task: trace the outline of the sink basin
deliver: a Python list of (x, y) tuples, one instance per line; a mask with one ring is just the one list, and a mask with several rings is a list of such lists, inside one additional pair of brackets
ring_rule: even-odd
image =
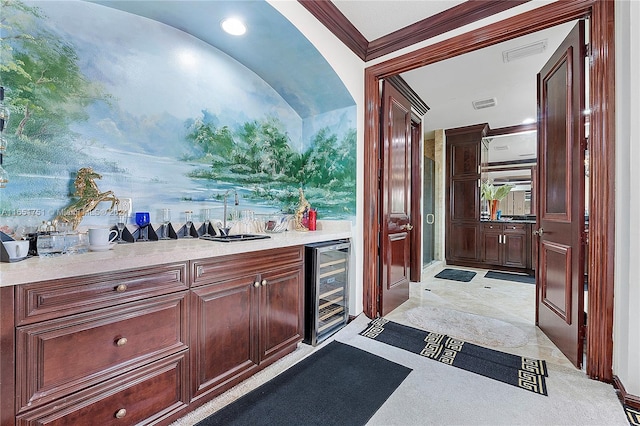
[(212, 241), (226, 242), (245, 241), (265, 239), (271, 238), (267, 235), (247, 234), (235, 234), (237, 235), (217, 236), (203, 236), (199, 238), (202, 239)]

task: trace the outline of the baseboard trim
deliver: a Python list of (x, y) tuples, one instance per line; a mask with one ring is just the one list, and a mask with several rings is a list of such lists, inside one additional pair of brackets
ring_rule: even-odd
[(617, 390), (618, 396), (621, 400), (623, 404), (632, 408), (640, 410), (640, 397), (638, 396), (627, 393), (623, 384), (619, 377), (615, 374), (613, 377), (613, 384), (615, 389)]

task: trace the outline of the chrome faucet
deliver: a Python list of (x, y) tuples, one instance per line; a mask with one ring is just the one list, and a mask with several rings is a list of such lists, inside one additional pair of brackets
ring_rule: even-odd
[(230, 230), (227, 226), (227, 198), (230, 192), (233, 191), (234, 193), (234, 203), (236, 206), (239, 205), (239, 199), (238, 194), (236, 190), (228, 190), (224, 193), (223, 200), (223, 222), (222, 231), (227, 236)]

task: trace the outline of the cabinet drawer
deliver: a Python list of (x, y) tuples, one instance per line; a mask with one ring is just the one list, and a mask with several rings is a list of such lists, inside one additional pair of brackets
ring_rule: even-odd
[(16, 328), (16, 401), (19, 412), (46, 403), (155, 360), (187, 348), (187, 291), (120, 306)]
[(524, 233), (526, 232), (526, 228), (529, 224), (515, 223), (509, 223), (503, 225), (504, 227), (504, 232), (507, 233)]
[(72, 396), (36, 409), (17, 417), (17, 425), (118, 425), (147, 424), (154, 423), (186, 407), (188, 402), (187, 369), (187, 353), (183, 352), (163, 359), (127, 374), (115, 378), (97, 386), (80, 391)]
[[(283, 266), (298, 264), (302, 264), (303, 258), (303, 246), (295, 246), (283, 248), (238, 254), (194, 261), (192, 263), (192, 275), (193, 285), (196, 286), (233, 279), (237, 277), (239, 272), (245, 274), (260, 273), (267, 270)], [(242, 270), (237, 269), (241, 266)]]
[(503, 228), (503, 225), (498, 223), (483, 223), (482, 226), (482, 231), (485, 232), (501, 232)]
[(16, 287), (16, 326), (97, 309), (124, 302), (139, 300), (150, 297), (188, 289), (187, 267), (185, 262), (140, 269), (106, 274), (92, 275), (59, 280), (33, 283), (22, 285)]

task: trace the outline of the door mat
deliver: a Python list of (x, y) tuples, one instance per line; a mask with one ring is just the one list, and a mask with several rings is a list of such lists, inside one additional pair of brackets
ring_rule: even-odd
[(624, 405), (625, 412), (627, 416), (627, 418), (631, 426), (640, 426), (640, 410), (631, 407), (627, 405)]
[(392, 322), (383, 318), (377, 318), (360, 334), (370, 338), (446, 364), (524, 389), (537, 394), (547, 395), (546, 383), (545, 379), (548, 375), (545, 361), (513, 355), (469, 343), (459, 339), (455, 339), (443, 334), (434, 333)]
[(448, 268), (443, 270), (434, 277), (437, 278), (457, 281), (462, 282), (467, 282), (471, 281), (476, 274), (475, 272)]
[(266, 383), (198, 423), (196, 426), (222, 425), (364, 425), (404, 380), (412, 370), (406, 367), (351, 346), (333, 341)]
[(503, 272), (493, 271), (488, 271), (484, 277), (487, 278), (505, 280), (531, 284), (535, 284), (535, 277), (530, 275), (514, 273)]

